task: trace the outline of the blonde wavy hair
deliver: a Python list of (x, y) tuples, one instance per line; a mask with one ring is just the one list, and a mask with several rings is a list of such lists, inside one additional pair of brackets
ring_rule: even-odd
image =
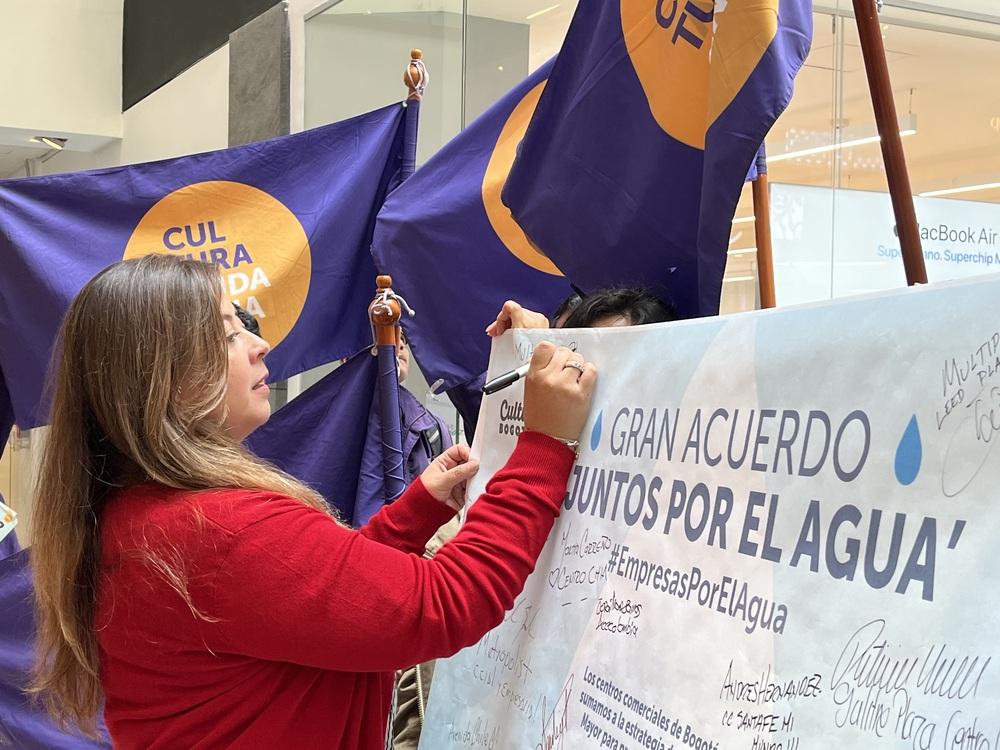
[[(223, 430), (228, 361), (221, 310), (222, 286), (215, 266), (159, 254), (118, 262), (91, 280), (74, 300), (64, 320), (54, 366), (54, 387), (50, 432), (40, 467), (33, 521), (32, 563), (37, 597), (37, 661), (31, 691), (42, 698), (51, 715), (64, 726), (73, 724), (93, 735), (102, 701), (95, 614), (100, 568), (100, 523), (102, 507), (111, 492), (148, 479), (178, 489), (241, 488), (273, 490), (328, 513), (328, 507), (317, 492), (249, 453)], [(146, 558), (154, 574), (161, 575), (189, 602), (182, 562), (150, 554)]]

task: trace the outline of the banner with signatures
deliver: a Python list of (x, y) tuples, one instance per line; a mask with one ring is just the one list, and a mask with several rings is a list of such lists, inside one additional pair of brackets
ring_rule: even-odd
[[(1000, 427), (1000, 276), (976, 280), (868, 296), (812, 306), (645, 327), (595, 330), (513, 332), (495, 342), (490, 377), (521, 364), (541, 337), (572, 344), (601, 369), (598, 390), (560, 518), (521, 597), (498, 628), (436, 669), (421, 748), (785, 750), (887, 748), (997, 750), (1000, 741), (1000, 593), (1000, 502), (1000, 453), (993, 450)], [(521, 428), (523, 386), (517, 385), (485, 399), (479, 426), (482, 466), (473, 495), (506, 459)]]

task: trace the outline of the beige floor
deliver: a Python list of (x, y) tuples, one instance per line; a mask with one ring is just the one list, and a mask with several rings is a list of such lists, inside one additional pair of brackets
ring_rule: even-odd
[(34, 467), (36, 458), (40, 455), (41, 444), (44, 439), (45, 430), (37, 430), (26, 433), (19, 432), (17, 428), (4, 448), (0, 464), (0, 495), (5, 503), (13, 508), (18, 514), (17, 537), (22, 546), (29, 546), (31, 539), (31, 498), (34, 481)]
[(9, 441), (3, 451), (2, 458), (0, 458), (0, 494), (8, 503), (12, 500), (11, 485), (11, 450), (9, 450)]

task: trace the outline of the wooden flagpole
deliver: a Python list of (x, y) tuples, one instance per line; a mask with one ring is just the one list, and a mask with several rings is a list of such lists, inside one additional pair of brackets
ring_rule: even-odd
[[(405, 488), (399, 398), (398, 367), (398, 349), (400, 345), (400, 320), (405, 302), (392, 291), (392, 276), (379, 275), (376, 280), (376, 294), (368, 309), (374, 339), (371, 353), (379, 357), (378, 391), (380, 399), (384, 500), (389, 503), (400, 496)], [(408, 90), (405, 118), (403, 151), (399, 177), (403, 181), (415, 171), (417, 124), (420, 103), (427, 80), (427, 73), (422, 61), (422, 52), (418, 49), (411, 49), (409, 63), (404, 71), (403, 81)]]
[(912, 195), (891, 87), (878, 15), (876, 0), (853, 0), (853, 4), (875, 117), (881, 141), (881, 146), (908, 285), (928, 283)]
[(401, 305), (391, 288), (392, 280), (390, 276), (380, 275), (376, 279), (377, 287), (375, 297), (369, 306), (368, 311), (375, 340), (372, 353), (378, 356), (378, 376), (376, 388), (379, 398), (381, 422), (383, 485), (385, 503), (391, 502), (400, 496), (405, 489), (399, 398), (397, 349), (399, 342), (399, 321), (402, 310)]
[(760, 170), (757, 176), (752, 182), (752, 191), (757, 267), (760, 301), (762, 308), (774, 308), (776, 304), (769, 202), (768, 178), (766, 172)]

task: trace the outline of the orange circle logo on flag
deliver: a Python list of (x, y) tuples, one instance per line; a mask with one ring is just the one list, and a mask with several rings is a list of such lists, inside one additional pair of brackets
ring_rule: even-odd
[(778, 25), (778, 0), (758, 0), (752, 3), (739, 3), (728, 0), (620, 0), (621, 22), (625, 44), (655, 120), (666, 133), (689, 146), (704, 150), (706, 132), (739, 92), (775, 37)]
[(523, 138), (546, 83), (542, 81), (530, 90), (512, 111), (502, 129), (484, 175), (482, 186), (482, 198), (484, 207), (493, 230), (511, 253), (522, 262), (539, 271), (556, 276), (563, 275), (554, 263), (534, 247), (507, 207), (502, 203), (501, 192), (515, 160), (518, 145)]
[(226, 291), (235, 302), (258, 318), (262, 335), (273, 347), (280, 343), (293, 328), (303, 309), (311, 280), (311, 253), (307, 236), (296, 216), (284, 205), (268, 193), (246, 184), (228, 181), (206, 181), (188, 185), (165, 196), (149, 209), (133, 231), (123, 255), (125, 259), (156, 253), (166, 254), (214, 263), (220, 268)]

